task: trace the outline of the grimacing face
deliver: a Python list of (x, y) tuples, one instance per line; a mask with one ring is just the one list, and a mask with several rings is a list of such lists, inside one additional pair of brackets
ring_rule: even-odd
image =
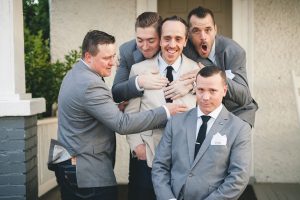
[(152, 58), (158, 52), (160, 48), (159, 43), (159, 36), (157, 32), (154, 27), (150, 26), (150, 27), (143, 28), (139, 27), (136, 30), (136, 40), (137, 46), (138, 48), (146, 59)]
[(217, 29), (216, 25), (214, 25), (211, 15), (207, 14), (204, 18), (200, 18), (195, 15), (192, 15), (189, 22), (189, 37), (199, 55), (204, 58), (208, 58), (209, 55), (211, 51), (213, 44), (215, 40), (215, 37), (217, 33)]
[(186, 45), (187, 40), (186, 35), (186, 30), (185, 26), (182, 22), (178, 21), (174, 21), (170, 20), (163, 23), (162, 27), (161, 36), (160, 47), (161, 45), (161, 53), (164, 60), (169, 64), (173, 64), (176, 60), (182, 53), (183, 49)]
[(107, 77), (111, 75), (112, 68), (116, 65), (116, 45), (114, 44), (97, 44), (98, 52), (95, 56), (92, 56), (89, 52), (85, 53), (85, 62), (96, 72), (102, 77)]
[(215, 74), (215, 75), (208, 77), (203, 77), (199, 75), (197, 76), (196, 83), (196, 95), (197, 103), (199, 106), (201, 111), (206, 115), (207, 115), (216, 109), (222, 102), (223, 97), (225, 97), (227, 90), (227, 86), (220, 74)]

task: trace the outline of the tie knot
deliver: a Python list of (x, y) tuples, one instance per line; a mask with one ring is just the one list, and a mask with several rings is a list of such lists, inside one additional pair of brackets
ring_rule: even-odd
[(209, 116), (203, 115), (201, 116), (203, 123), (207, 123), (211, 117)]
[(167, 66), (166, 70), (167, 68), (167, 71), (172, 71), (173, 69), (173, 67), (171, 66)]

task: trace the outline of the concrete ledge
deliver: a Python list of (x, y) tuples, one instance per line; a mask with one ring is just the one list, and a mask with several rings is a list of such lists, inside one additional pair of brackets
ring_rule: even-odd
[(34, 99), (27, 100), (7, 101), (0, 101), (0, 117), (7, 116), (29, 116), (44, 112), (45, 110), (45, 99), (43, 98), (32, 98)]

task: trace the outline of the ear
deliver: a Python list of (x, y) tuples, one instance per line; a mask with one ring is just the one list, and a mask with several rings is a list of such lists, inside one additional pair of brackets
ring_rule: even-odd
[(217, 25), (215, 24), (214, 28), (215, 26), (215, 31), (217, 35)]
[(188, 35), (185, 40), (185, 42), (183, 46), (186, 47), (186, 46), (188, 39)]
[(224, 92), (223, 98), (224, 96), (225, 98), (228, 88), (227, 84), (226, 83), (223, 88)]
[(91, 63), (91, 61), (92, 55), (88, 52), (87, 51), (84, 55), (84, 60), (87, 64)]

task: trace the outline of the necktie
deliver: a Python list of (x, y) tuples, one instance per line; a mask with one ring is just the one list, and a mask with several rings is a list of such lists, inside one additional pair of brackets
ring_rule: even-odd
[[(173, 82), (173, 76), (172, 72), (173, 68), (172, 66), (169, 66), (166, 68), (167, 70), (166, 76), (171, 84), (172, 80)], [(170, 98), (167, 98), (166, 101), (167, 103), (171, 103), (174, 101)]]
[(102, 76), (101, 78), (103, 81), (104, 83), (105, 81), (105, 80)]
[(207, 124), (208, 120), (209, 122), (210, 116), (201, 115), (203, 116), (201, 116), (202, 120), (202, 124), (199, 130), (197, 138), (195, 145), (194, 159), (196, 157), (201, 146), (206, 136)]

